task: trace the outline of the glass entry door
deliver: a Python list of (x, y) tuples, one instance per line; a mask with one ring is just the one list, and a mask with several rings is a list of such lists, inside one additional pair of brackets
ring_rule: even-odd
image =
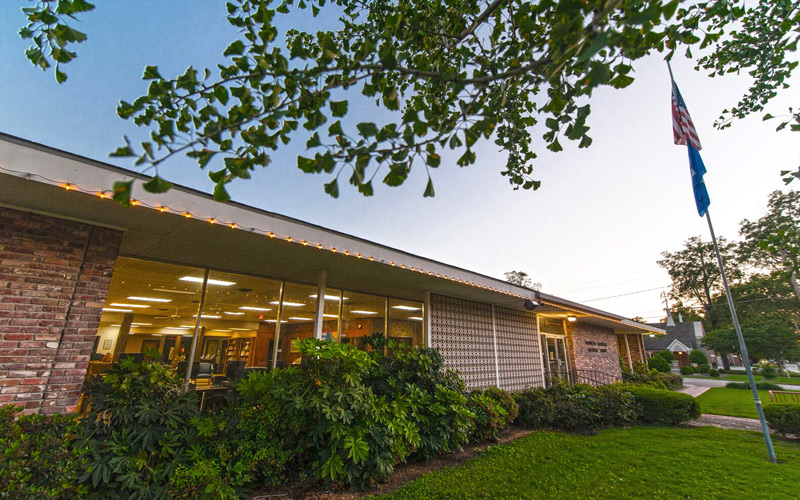
[(564, 378), (569, 379), (571, 374), (566, 345), (566, 337), (561, 336), (541, 335), (541, 340), (543, 363), (548, 382), (554, 378)]

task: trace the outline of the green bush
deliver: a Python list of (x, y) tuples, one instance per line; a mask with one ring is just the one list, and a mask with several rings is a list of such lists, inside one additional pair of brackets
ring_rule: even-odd
[(475, 414), (474, 425), (470, 437), (470, 442), (480, 442), (497, 441), (499, 437), (499, 433), (507, 427), (506, 420), (508, 413), (499, 402), (485, 394), (484, 391), (476, 390), (471, 393), (468, 399), (468, 407), (471, 412)]
[(647, 363), (650, 369), (655, 370), (662, 373), (667, 373), (671, 371), (671, 364), (662, 357), (660, 356), (654, 356), (648, 359)]
[(712, 368), (708, 372), (709, 376), (717, 378), (720, 377), (720, 371)]
[[(756, 382), (757, 389), (762, 390), (782, 390), (780, 385), (764, 381), (766, 382)], [(749, 382), (745, 381), (740, 382), (728, 382), (726, 385), (727, 388), (742, 389), (750, 390), (751, 388)]]
[(497, 401), (506, 412), (505, 425), (508, 426), (512, 424), (518, 416), (519, 410), (518, 406), (513, 397), (512, 394), (507, 391), (498, 388), (494, 386), (491, 386), (483, 392), (487, 396)]
[(708, 374), (711, 368), (710, 365), (706, 364), (700, 364), (697, 368), (697, 372), (701, 374)]
[(661, 350), (663, 351), (659, 351), (656, 355), (662, 358), (669, 363), (671, 363), (675, 358), (674, 359), (674, 354), (669, 350)]
[(689, 352), (689, 359), (690, 363), (700, 365), (704, 364), (708, 364), (708, 359), (706, 355), (702, 351), (694, 349)]
[(21, 408), (11, 405), (0, 407), (0, 498), (11, 499), (69, 499), (81, 497), (87, 493), (87, 487), (78, 482), (82, 460), (82, 450), (77, 446), (73, 446), (73, 440), (77, 427), (77, 421), (74, 417), (65, 415), (42, 416), (38, 415), (17, 415)]
[(690, 365), (687, 365), (680, 368), (680, 373), (683, 375), (691, 375), (696, 373), (696, 371), (694, 367)]
[(773, 364), (769, 363), (762, 363), (760, 366), (761, 370), (761, 374), (765, 379), (770, 380), (775, 379), (778, 375), (777, 367)]
[(664, 388), (674, 390), (683, 387), (683, 379), (681, 375), (676, 374), (669, 372), (671, 373), (661, 373), (657, 374), (656, 379)]
[(519, 406), (519, 415), (516, 421), (517, 425), (528, 428), (551, 428), (569, 431), (588, 431), (605, 427), (628, 424), (635, 419), (632, 395), (623, 387), (618, 385), (595, 387), (584, 385), (569, 386), (562, 384), (556, 384), (547, 388), (530, 388), (514, 395), (515, 400)]
[(667, 425), (673, 426), (700, 416), (700, 410), (698, 402), (692, 397), (686, 394), (665, 390), (655, 389), (647, 387), (630, 386), (626, 389), (631, 392), (635, 401), (635, 407), (638, 421), (648, 424)]
[(764, 412), (766, 419), (771, 427), (776, 431), (784, 435), (793, 434), (800, 439), (800, 404), (796, 403), (783, 403), (779, 404), (772, 404), (764, 406)]

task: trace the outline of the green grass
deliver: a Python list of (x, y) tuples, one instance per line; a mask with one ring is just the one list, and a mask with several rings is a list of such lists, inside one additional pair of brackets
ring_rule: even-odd
[[(695, 378), (710, 379), (715, 380), (738, 381), (747, 381), (747, 374), (724, 374), (717, 378), (699, 374), (687, 376), (683, 376), (688, 379)], [(777, 384), (800, 385), (800, 377), (779, 377), (768, 381)], [(762, 376), (758, 375), (755, 378), (756, 382), (762, 382), (767, 381)]]
[(781, 464), (775, 465), (768, 463), (763, 438), (757, 433), (717, 429), (712, 427), (683, 428), (635, 427), (630, 429), (608, 429), (594, 436), (586, 436), (540, 431), (506, 445), (496, 446), (458, 466), (431, 472), (413, 481), (391, 494), (379, 497), (383, 499), (706, 499), (725, 499), (738, 498), (774, 500), (796, 498), (800, 495), (800, 444), (780, 441), (774, 443)]
[[(721, 388), (711, 388), (696, 398), (700, 405), (701, 412), (705, 414), (711, 414), (732, 416), (737, 417), (758, 418), (753, 399), (751, 390), (745, 389)], [(763, 406), (770, 404), (769, 392), (765, 390), (759, 390), (759, 395)]]

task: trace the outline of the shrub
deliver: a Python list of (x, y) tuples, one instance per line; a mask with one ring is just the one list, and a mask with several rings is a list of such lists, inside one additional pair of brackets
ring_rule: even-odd
[(771, 404), (764, 407), (764, 412), (766, 419), (771, 427), (778, 432), (785, 435), (792, 434), (800, 439), (800, 404), (796, 403), (783, 403), (779, 404)]
[(700, 364), (697, 368), (697, 372), (701, 374), (708, 374), (709, 370), (711, 369), (710, 365), (706, 364)]
[[(783, 390), (779, 385), (769, 382), (756, 382), (757, 389), (762, 390)], [(742, 381), (744, 382), (730, 382), (726, 384), (727, 388), (741, 389), (750, 390), (751, 388), (749, 382)]]
[(648, 359), (647, 363), (650, 369), (652, 369), (662, 373), (667, 373), (671, 371), (671, 367), (670, 363), (660, 356), (655, 356)]
[(468, 400), (468, 407), (471, 412), (475, 414), (474, 425), (470, 437), (470, 441), (484, 442), (498, 440), (500, 431), (507, 427), (506, 420), (508, 413), (499, 402), (485, 394), (484, 391), (478, 390), (471, 393)]
[(549, 427), (554, 418), (555, 406), (553, 399), (549, 395), (545, 388), (529, 388), (514, 394), (514, 400), (518, 405), (519, 413), (515, 423), (521, 427), (538, 429)]
[(662, 358), (669, 363), (671, 363), (675, 358), (674, 359), (674, 354), (669, 350), (661, 350), (663, 351), (659, 351), (656, 355)]
[(689, 352), (689, 359), (690, 363), (700, 365), (704, 364), (708, 364), (708, 359), (706, 355), (702, 351), (694, 349)]
[(631, 392), (634, 398), (638, 421), (648, 424), (667, 425), (673, 426), (700, 416), (700, 410), (698, 402), (692, 397), (687, 394), (644, 387), (629, 386), (627, 390)]
[(642, 385), (649, 385), (664, 388), (663, 384), (658, 378), (658, 372), (649, 368), (646, 364), (639, 362), (633, 362), (633, 370), (626, 364), (621, 362), (622, 380), (627, 383)]
[(777, 368), (774, 364), (768, 363), (762, 363), (760, 366), (761, 370), (761, 374), (765, 379), (770, 380), (775, 379), (778, 375)]
[(720, 377), (720, 371), (712, 368), (708, 372), (709, 376), (717, 378)]
[(691, 375), (696, 373), (696, 371), (694, 367), (689, 365), (687, 365), (680, 368), (680, 373), (683, 375)]
[(499, 403), (506, 413), (505, 424), (507, 426), (511, 425), (517, 417), (519, 412), (519, 408), (512, 395), (507, 391), (505, 391), (494, 386), (491, 386), (483, 393), (487, 396)]
[(37, 415), (18, 415), (20, 408), (10, 405), (0, 407), (0, 498), (17, 499), (70, 499), (80, 497), (87, 493), (87, 486), (78, 483), (82, 451), (79, 447), (73, 445), (73, 438), (77, 428), (77, 421), (74, 417), (66, 415), (41, 416)]
[(681, 375), (676, 374), (669, 372), (671, 373), (659, 373), (656, 378), (664, 388), (674, 390), (683, 387), (683, 379)]

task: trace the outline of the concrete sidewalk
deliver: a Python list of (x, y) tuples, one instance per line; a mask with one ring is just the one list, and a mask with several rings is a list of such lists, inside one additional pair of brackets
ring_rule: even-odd
[(758, 419), (736, 417), (708, 414), (702, 414), (700, 418), (686, 423), (687, 425), (695, 427), (706, 426), (712, 426), (720, 428), (761, 432), (761, 427)]
[(697, 397), (712, 388), (711, 386), (700, 386), (696, 385), (686, 384), (681, 389), (677, 389), (676, 392), (680, 392), (683, 393), (688, 394), (693, 397)]

